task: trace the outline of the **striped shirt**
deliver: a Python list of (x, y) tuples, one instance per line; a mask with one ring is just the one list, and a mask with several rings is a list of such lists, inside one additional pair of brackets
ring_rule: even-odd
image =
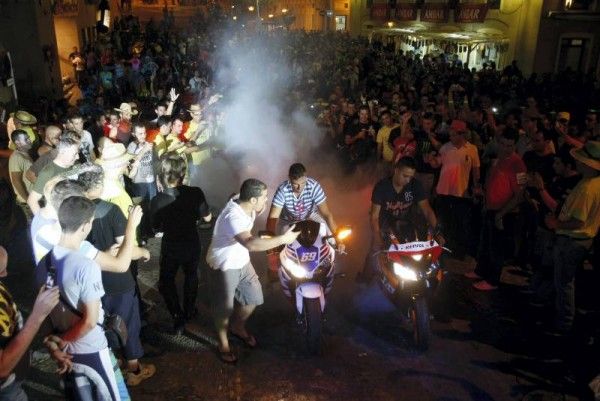
[(308, 178), (302, 192), (298, 195), (294, 194), (292, 186), (288, 179), (280, 185), (275, 193), (272, 205), (283, 209), (282, 215), (282, 219), (290, 221), (300, 221), (306, 219), (315, 211), (316, 207), (326, 201), (326, 196), (320, 184), (314, 178)]

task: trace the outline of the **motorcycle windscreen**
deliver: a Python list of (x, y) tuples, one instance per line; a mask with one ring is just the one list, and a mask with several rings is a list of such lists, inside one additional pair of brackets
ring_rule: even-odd
[(309, 272), (314, 271), (318, 267), (319, 263), (319, 248), (312, 246), (307, 247), (301, 246), (296, 249), (299, 264)]

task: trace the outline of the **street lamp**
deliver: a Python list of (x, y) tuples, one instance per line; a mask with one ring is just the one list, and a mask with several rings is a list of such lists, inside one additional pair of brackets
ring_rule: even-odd
[(286, 14), (288, 11), (288, 9), (286, 8), (284, 8), (280, 11), (284, 14)]
[(392, 21), (388, 21), (390, 22), (387, 22), (387, 26), (390, 28), (391, 28), (395, 25), (394, 24)]
[(110, 8), (108, 0), (101, 0), (98, 6), (96, 17), (96, 21), (97, 23), (96, 28), (99, 33), (108, 33), (110, 26)]
[(269, 13), (268, 18), (272, 19), (270, 18), (274, 18), (274, 14), (270, 14)]
[(248, 10), (249, 12), (253, 12), (255, 9), (255, 7), (251, 5), (252, 6), (248, 6)]

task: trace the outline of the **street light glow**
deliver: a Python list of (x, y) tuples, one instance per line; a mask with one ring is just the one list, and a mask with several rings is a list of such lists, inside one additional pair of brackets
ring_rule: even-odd
[(283, 8), (281, 11), (283, 14), (284, 12), (284, 14), (288, 12), (288, 9), (287, 8)]
[(252, 12), (256, 9), (255, 8), (254, 6), (248, 6), (248, 11)]
[(273, 14), (269, 14), (268, 17), (268, 18), (272, 18), (275, 16)]
[(237, 20), (237, 16), (233, 16), (233, 20)]
[(388, 27), (391, 28), (393, 27), (394, 23), (391, 21), (390, 20), (387, 24)]

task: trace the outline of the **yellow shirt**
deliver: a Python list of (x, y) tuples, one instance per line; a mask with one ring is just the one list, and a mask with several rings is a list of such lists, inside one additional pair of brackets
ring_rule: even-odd
[(584, 224), (582, 228), (574, 230), (558, 229), (556, 234), (561, 234), (576, 238), (583, 238), (587, 239), (595, 237), (600, 227), (600, 176), (590, 178), (582, 178), (572, 191), (567, 198), (559, 216), (559, 221), (567, 221), (571, 219), (575, 219), (583, 222)]
[(184, 148), (182, 145), (182, 143), (176, 135), (171, 133), (166, 136), (166, 137), (159, 133), (154, 140), (155, 147), (158, 157), (161, 157), (164, 153), (175, 150), (179, 153), (183, 152)]
[(399, 126), (396, 124), (390, 127), (384, 126), (380, 128), (377, 134), (376, 139), (377, 144), (382, 144), (382, 154), (384, 161), (388, 162), (392, 162), (394, 157), (394, 152), (393, 148), (389, 145), (388, 140), (392, 129), (393, 129)]
[[(204, 122), (196, 123), (194, 120), (190, 121), (188, 129), (185, 134), (188, 139), (192, 134), (198, 130), (200, 130), (200, 133), (197, 137), (195, 141), (196, 145), (200, 146), (207, 142), (209, 138), (209, 132)], [(191, 160), (194, 165), (199, 165), (210, 157), (210, 149), (204, 149), (199, 151), (191, 153)]]

